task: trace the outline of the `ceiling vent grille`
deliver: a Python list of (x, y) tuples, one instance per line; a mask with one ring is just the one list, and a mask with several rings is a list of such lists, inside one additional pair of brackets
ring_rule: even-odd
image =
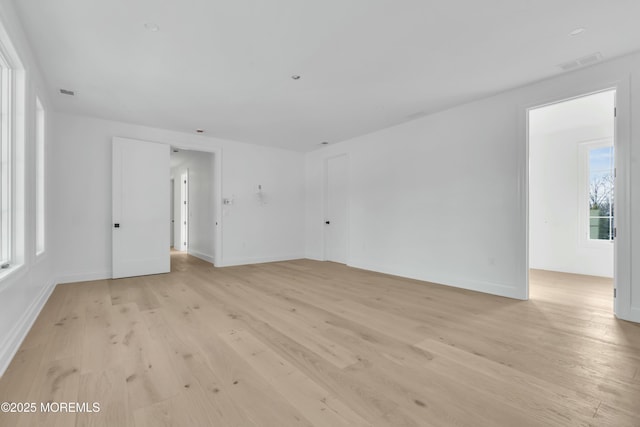
[(602, 60), (602, 54), (598, 52), (592, 54), (573, 60), (560, 64), (559, 65), (560, 68), (565, 71), (568, 71), (593, 64)]

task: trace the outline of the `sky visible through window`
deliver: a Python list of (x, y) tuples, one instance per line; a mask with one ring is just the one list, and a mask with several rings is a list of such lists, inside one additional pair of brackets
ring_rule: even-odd
[(614, 163), (613, 150), (613, 145), (589, 149), (589, 198), (590, 220), (590, 238), (597, 240), (613, 240), (613, 225), (614, 206), (613, 202), (614, 188), (613, 163)]
[(595, 148), (590, 150), (590, 181), (591, 181), (604, 173), (611, 173), (613, 168), (613, 146), (609, 146), (605, 147)]

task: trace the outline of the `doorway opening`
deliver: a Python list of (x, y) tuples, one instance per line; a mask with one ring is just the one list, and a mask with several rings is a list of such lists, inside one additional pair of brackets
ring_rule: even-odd
[(170, 178), (173, 184), (172, 211), (175, 226), (171, 230), (174, 242), (172, 253), (180, 252), (184, 255), (190, 255), (213, 264), (215, 256), (216, 208), (215, 204), (214, 165), (215, 153), (172, 148), (171, 153), (171, 159)]
[(529, 286), (531, 299), (554, 299), (560, 286), (574, 295), (574, 303), (581, 304), (595, 296), (601, 296), (603, 301), (613, 301), (615, 264), (614, 259), (616, 230), (615, 215), (615, 163), (616, 129), (615, 123), (616, 89), (609, 89), (537, 107), (528, 110), (529, 170), (529, 193), (528, 206), (529, 228)]

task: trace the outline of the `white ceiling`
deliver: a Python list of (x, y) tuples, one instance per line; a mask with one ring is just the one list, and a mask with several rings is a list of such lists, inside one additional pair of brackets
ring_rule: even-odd
[[(204, 127), (206, 135), (303, 151), (318, 148), (321, 140), (333, 143), (409, 120), (409, 115), (431, 112), (561, 73), (558, 64), (597, 52), (607, 59), (640, 49), (639, 0), (321, 0), (134, 0), (14, 0), (58, 110), (188, 132)], [(57, 94), (59, 87), (76, 91), (74, 98)], [(588, 30), (572, 38), (568, 33), (579, 26)], [(144, 29), (145, 22), (159, 25), (157, 33)], [(296, 73), (302, 77), (298, 81), (289, 78)]]

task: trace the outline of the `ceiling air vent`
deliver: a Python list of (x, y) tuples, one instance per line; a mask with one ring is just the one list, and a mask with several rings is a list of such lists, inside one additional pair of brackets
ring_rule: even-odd
[(60, 94), (64, 95), (73, 96), (75, 95), (75, 92), (71, 90), (63, 89), (61, 89), (59, 90)]
[(582, 67), (590, 65), (602, 60), (602, 55), (598, 52), (573, 60), (560, 64), (558, 65), (562, 70), (567, 71), (573, 70)]

